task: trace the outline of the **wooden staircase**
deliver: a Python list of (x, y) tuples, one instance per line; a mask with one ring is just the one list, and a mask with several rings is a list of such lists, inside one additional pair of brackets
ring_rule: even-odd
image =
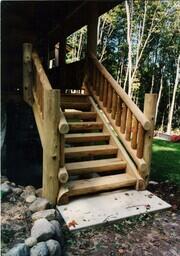
[(127, 159), (122, 152), (122, 146), (111, 127), (107, 122), (106, 118), (100, 110), (94, 101), (93, 98), (86, 95), (63, 95), (61, 105), (66, 119), (69, 126), (69, 133), (65, 135), (65, 147), (64, 151), (65, 157), (65, 167), (68, 173), (69, 180), (64, 187), (61, 187), (58, 198), (58, 204), (65, 203), (68, 197), (103, 191), (107, 191), (127, 187), (134, 186), (134, 188), (141, 179), (137, 172), (131, 169), (127, 163)]
[(32, 52), (32, 45), (24, 44), (24, 100), (32, 107), (39, 133), (43, 151), (43, 196), (54, 204), (60, 204), (67, 203), (69, 197), (98, 192), (105, 191), (134, 186), (138, 190), (143, 190), (147, 186), (150, 172), (151, 154), (151, 150), (153, 134), (153, 129), (156, 101), (156, 95), (148, 94), (145, 96), (144, 113), (142, 112), (94, 55), (89, 56), (87, 65), (83, 66), (79, 66), (79, 62), (73, 64), (73, 72), (79, 74), (78, 72), (86, 69), (85, 73), (80, 80), (84, 82), (80, 88), (76, 88), (78, 93), (74, 94), (74, 89), (67, 89), (63, 95), (59, 89), (53, 89), (42, 66), (41, 61), (37, 53)]

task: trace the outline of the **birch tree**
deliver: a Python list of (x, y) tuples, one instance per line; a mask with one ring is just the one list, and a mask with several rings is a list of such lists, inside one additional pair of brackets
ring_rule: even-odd
[(168, 121), (167, 128), (167, 134), (171, 134), (172, 122), (173, 117), (173, 113), (175, 102), (176, 94), (179, 82), (180, 70), (180, 54), (177, 59), (176, 70), (176, 75), (175, 82), (174, 86), (172, 99), (169, 111)]

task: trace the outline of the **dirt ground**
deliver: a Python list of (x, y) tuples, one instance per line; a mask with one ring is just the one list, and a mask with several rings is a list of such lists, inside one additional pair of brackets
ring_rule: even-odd
[[(90, 228), (85, 230), (79, 231), (72, 233), (65, 231), (66, 242), (65, 255), (70, 256), (78, 255), (79, 256), (113, 256), (130, 255), (139, 256), (143, 255), (164, 256), (180, 256), (180, 189), (178, 189), (177, 185), (170, 184), (169, 182), (164, 182), (156, 185), (149, 186), (149, 190), (172, 205), (172, 209), (152, 214), (143, 215), (114, 223), (116, 224), (109, 223), (102, 226)], [(23, 198), (14, 193), (2, 200), (1, 208), (1, 227), (2, 231), (1, 244), (1, 255), (3, 255), (17, 243), (22, 242), (29, 236), (31, 225), (31, 213), (28, 208), (28, 205)]]

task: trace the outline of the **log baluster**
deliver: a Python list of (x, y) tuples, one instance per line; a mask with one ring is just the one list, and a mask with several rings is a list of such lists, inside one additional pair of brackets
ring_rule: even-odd
[(120, 126), (121, 122), (122, 106), (122, 101), (120, 97), (118, 97), (117, 102), (117, 110), (115, 120), (115, 124), (118, 126)]
[(126, 126), (127, 110), (127, 105), (126, 107), (125, 103), (122, 104), (122, 108), (121, 123), (120, 129), (121, 133), (123, 133), (124, 135)]
[(103, 106), (106, 107), (107, 106), (107, 102), (108, 88), (108, 84), (106, 78), (104, 81), (104, 86), (103, 99)]
[(132, 127), (132, 134), (131, 145), (132, 149), (136, 149), (137, 147), (137, 138), (138, 126), (138, 122), (135, 116), (133, 114)]
[(107, 103), (107, 112), (110, 113), (111, 113), (112, 105), (112, 95), (113, 91), (111, 86), (112, 85), (108, 84), (108, 88)]
[(111, 115), (112, 119), (115, 119), (117, 108), (117, 94), (115, 90), (113, 90), (112, 105), (112, 111)]
[(125, 137), (127, 141), (130, 141), (131, 137), (131, 133), (132, 119), (132, 113), (128, 107), (127, 114), (126, 126)]
[(139, 122), (138, 126), (138, 130), (137, 145), (137, 156), (138, 158), (142, 158), (143, 157), (144, 141), (144, 130), (141, 124)]

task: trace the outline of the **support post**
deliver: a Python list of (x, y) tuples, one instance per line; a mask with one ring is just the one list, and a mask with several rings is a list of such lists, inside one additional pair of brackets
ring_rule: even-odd
[(151, 123), (151, 128), (148, 132), (147, 130), (144, 137), (144, 143), (143, 158), (147, 164), (147, 168), (145, 172), (142, 173), (142, 177), (145, 181), (146, 187), (148, 184), (148, 183), (150, 172), (151, 165), (152, 151), (152, 145), (154, 129), (154, 124), (156, 108), (157, 98), (157, 94), (145, 94), (144, 109), (144, 113), (145, 115)]
[(90, 3), (89, 1), (89, 12), (90, 10), (88, 23), (87, 36), (87, 48), (88, 56), (91, 53), (95, 54), (96, 56), (97, 52), (97, 35), (98, 17), (98, 13), (97, 6), (96, 2), (91, 1)]
[(59, 45), (59, 78), (60, 78), (59, 80), (60, 88), (62, 91), (65, 90), (66, 80), (66, 38), (65, 33), (63, 33), (60, 38)]
[(59, 109), (60, 103), (60, 90), (45, 90), (44, 93), (44, 136), (43, 159), (43, 197), (47, 198), (51, 203), (56, 204), (57, 196), (59, 191), (59, 187), (58, 174), (60, 166), (60, 135), (58, 127), (60, 118), (60, 113)]
[(32, 60), (32, 44), (28, 43), (24, 43), (23, 46), (23, 97), (25, 102), (32, 106), (34, 100), (33, 99), (32, 87), (33, 85), (33, 77)]

